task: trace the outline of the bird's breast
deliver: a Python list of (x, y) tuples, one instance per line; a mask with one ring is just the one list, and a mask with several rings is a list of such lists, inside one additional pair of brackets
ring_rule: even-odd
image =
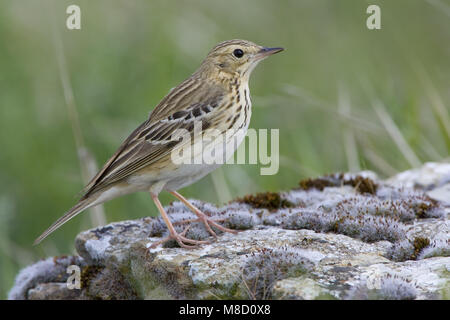
[(236, 85), (231, 87), (232, 89), (229, 95), (230, 104), (225, 110), (225, 130), (237, 130), (242, 129), (247, 130), (250, 121), (251, 113), (251, 100), (250, 95), (249, 88), (247, 83), (242, 84), (236, 81)]

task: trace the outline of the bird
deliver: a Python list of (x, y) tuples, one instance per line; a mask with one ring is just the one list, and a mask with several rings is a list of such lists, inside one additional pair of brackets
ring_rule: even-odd
[[(147, 119), (129, 135), (99, 171), (85, 187), (79, 201), (36, 239), (34, 245), (39, 243), (62, 225), (86, 209), (127, 194), (144, 191), (149, 193), (169, 231), (168, 237), (162, 241), (175, 240), (182, 248), (191, 248), (210, 242), (203, 240), (195, 240), (185, 237), (185, 230), (178, 234), (158, 198), (160, 192), (167, 191), (189, 208), (205, 226), (210, 234), (216, 237), (213, 227), (224, 232), (236, 233), (236, 231), (224, 227), (201, 211), (180, 194), (177, 190), (196, 182), (220, 166), (224, 161), (215, 163), (198, 161), (201, 156), (198, 152), (186, 153), (182, 161), (174, 161), (175, 155), (195, 145), (196, 137), (211, 131), (221, 134), (232, 132), (219, 142), (209, 142), (209, 150), (215, 146), (226, 145), (217, 149), (218, 156), (230, 157), (245, 137), (251, 118), (251, 101), (249, 87), (249, 77), (258, 63), (268, 57), (285, 49), (278, 47), (265, 47), (246, 40), (234, 39), (219, 43), (211, 50), (195, 72), (168, 93), (150, 113)], [(202, 146), (208, 140), (203, 135)], [(201, 125), (200, 131), (197, 124)]]

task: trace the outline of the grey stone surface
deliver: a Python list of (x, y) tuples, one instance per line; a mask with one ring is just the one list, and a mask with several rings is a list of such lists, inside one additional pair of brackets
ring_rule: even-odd
[[(450, 299), (450, 254), (449, 189), (445, 187), (450, 176), (450, 165), (433, 163), (418, 169), (405, 172), (385, 181), (379, 181), (373, 173), (326, 177), (319, 183), (331, 184), (305, 190), (295, 189), (278, 194), (262, 195), (244, 199), (246, 203), (237, 201), (221, 208), (194, 200), (195, 205), (214, 218), (225, 219), (224, 226), (242, 230), (237, 234), (220, 234), (217, 240), (194, 249), (181, 249), (172, 243), (152, 249), (151, 245), (167, 233), (161, 218), (147, 218), (119, 222), (80, 233), (74, 242), (79, 256), (44, 260), (22, 270), (9, 294), (10, 299), (268, 299)], [(71, 264), (81, 265), (81, 290), (67, 290), (65, 268)], [(172, 220), (178, 222), (195, 217), (181, 204), (177, 202), (166, 208)], [(193, 223), (187, 235), (192, 238), (212, 240), (201, 224)], [(371, 178), (378, 189), (366, 194), (359, 184), (369, 182), (361, 178)]]
[(66, 283), (51, 282), (49, 283), (41, 283), (36, 286), (28, 291), (28, 299), (31, 300), (76, 300), (80, 298), (80, 290), (69, 290)]

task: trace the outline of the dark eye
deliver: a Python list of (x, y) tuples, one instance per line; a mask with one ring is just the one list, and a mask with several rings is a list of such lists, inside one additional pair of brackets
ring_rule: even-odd
[(244, 54), (243, 50), (239, 49), (236, 49), (233, 51), (233, 55), (238, 58), (241, 58)]

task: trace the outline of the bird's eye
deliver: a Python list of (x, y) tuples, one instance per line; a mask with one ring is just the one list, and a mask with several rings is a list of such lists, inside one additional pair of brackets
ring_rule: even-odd
[(244, 54), (243, 50), (239, 49), (236, 49), (233, 51), (233, 55), (238, 58), (241, 58)]

